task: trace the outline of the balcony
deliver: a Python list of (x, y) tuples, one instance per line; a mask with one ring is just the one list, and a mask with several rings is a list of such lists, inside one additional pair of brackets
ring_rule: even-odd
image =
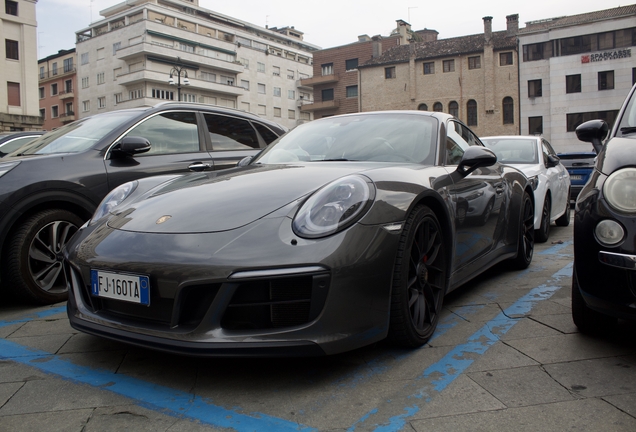
[(76, 73), (76, 68), (72, 68), (64, 69), (58, 69), (55, 71), (49, 71), (38, 73), (38, 78), (40, 83), (53, 79), (56, 79)]
[(63, 123), (69, 123), (76, 120), (75, 115), (73, 111), (69, 111), (67, 112), (61, 114), (63, 115), (60, 115), (60, 121)]
[[(145, 82), (154, 83), (159, 83), (166, 86), (168, 85), (169, 74), (166, 72), (161, 72), (145, 69), (117, 75), (117, 83), (126, 86)], [(236, 97), (245, 94), (244, 88), (228, 84), (213, 82), (191, 77), (189, 77), (190, 86), (181, 85), (181, 93), (187, 93), (189, 88), (207, 91)], [(174, 87), (176, 93), (176, 87)]]
[(316, 102), (300, 106), (300, 112), (308, 112), (319, 111), (324, 110), (335, 109), (339, 107), (339, 100), (332, 100), (328, 101)]
[(312, 86), (337, 82), (339, 81), (339, 74), (332, 74), (329, 75), (316, 76), (300, 80), (302, 86)]
[(63, 91), (58, 93), (59, 97), (59, 99), (63, 100), (68, 99), (74, 98), (74, 94), (73, 90), (69, 90), (71, 91)]

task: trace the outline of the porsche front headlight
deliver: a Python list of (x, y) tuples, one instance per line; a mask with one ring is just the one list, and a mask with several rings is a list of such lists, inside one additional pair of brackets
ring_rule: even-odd
[(369, 209), (375, 197), (375, 188), (371, 180), (359, 175), (351, 175), (336, 180), (320, 189), (307, 199), (300, 208), (293, 220), (293, 230), (299, 237), (308, 238), (318, 238), (327, 236), (343, 230), (359, 220)]
[(111, 212), (111, 210), (123, 202), (136, 188), (139, 182), (135, 180), (121, 185), (112, 190), (102, 201), (95, 212), (89, 224), (89, 226)]
[(603, 193), (606, 200), (611, 207), (621, 212), (628, 213), (632, 213), (636, 212), (636, 168), (626, 168), (613, 172), (605, 182), (603, 186)]

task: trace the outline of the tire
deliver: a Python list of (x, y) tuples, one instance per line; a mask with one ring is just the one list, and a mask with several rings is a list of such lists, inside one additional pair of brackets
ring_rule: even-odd
[(392, 286), (389, 339), (397, 345), (413, 348), (425, 344), (432, 336), (437, 325), (442, 308), (443, 300), (447, 287), (447, 248), (441, 227), (435, 214), (429, 207), (422, 205), (415, 208), (406, 220), (399, 244), (394, 269)]
[(559, 217), (555, 222), (557, 226), (564, 227), (568, 226), (570, 224), (571, 210), (571, 206), (569, 197), (570, 195), (570, 191), (568, 190), (567, 200), (566, 201), (566, 207), (565, 211), (562, 216)]
[(535, 240), (540, 243), (543, 243), (547, 241), (549, 236), (550, 228), (551, 201), (549, 196), (546, 196), (543, 206), (541, 217), (541, 222), (540, 227), (535, 233)]
[(11, 291), (17, 298), (39, 304), (51, 304), (67, 300), (67, 287), (65, 274), (62, 267), (62, 250), (64, 246), (83, 223), (82, 219), (69, 211), (57, 209), (52, 209), (40, 212), (30, 217), (18, 227), (16, 231), (10, 238), (3, 255), (2, 277), (3, 285)]
[(512, 268), (521, 270), (527, 268), (530, 264), (532, 260), (534, 247), (534, 238), (535, 234), (534, 225), (534, 207), (530, 195), (526, 192), (524, 192), (522, 203), (520, 223), (518, 237), (517, 252), (517, 256), (510, 261), (510, 265)]
[(603, 314), (589, 308), (586, 303), (580, 291), (580, 287), (578, 283), (578, 279), (574, 269), (572, 279), (572, 288), (571, 292), (572, 302), (572, 315), (573, 321), (581, 333), (595, 335), (610, 331), (617, 325), (618, 320), (614, 317)]

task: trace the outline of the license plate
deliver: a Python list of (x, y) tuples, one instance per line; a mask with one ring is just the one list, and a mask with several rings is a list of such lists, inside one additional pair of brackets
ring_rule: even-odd
[(124, 274), (112, 272), (96, 270), (91, 270), (91, 291), (94, 296), (102, 297), (141, 304), (145, 305), (149, 305), (149, 280), (148, 276)]
[(570, 175), (570, 179), (573, 180), (582, 180), (582, 175)]

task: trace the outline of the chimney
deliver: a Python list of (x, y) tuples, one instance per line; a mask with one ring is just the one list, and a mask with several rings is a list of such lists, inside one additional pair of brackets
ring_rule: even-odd
[(411, 38), (411, 25), (403, 20), (399, 19), (400, 20), (396, 20), (397, 26), (397, 33), (401, 36), (401, 40), (400, 44), (403, 45), (408, 44)]
[(381, 36), (377, 35), (372, 37), (373, 43), (373, 51), (372, 58), (376, 58), (381, 56), (382, 54), (382, 40)]
[(517, 35), (519, 28), (519, 15), (517, 14), (512, 14), (514, 15), (509, 15), (506, 17), (507, 21), (507, 35), (509, 36), (513, 36)]
[(492, 37), (492, 17), (490, 16), (485, 16), (487, 17), (483, 17), (484, 25), (484, 38), (487, 45), (490, 41)]

